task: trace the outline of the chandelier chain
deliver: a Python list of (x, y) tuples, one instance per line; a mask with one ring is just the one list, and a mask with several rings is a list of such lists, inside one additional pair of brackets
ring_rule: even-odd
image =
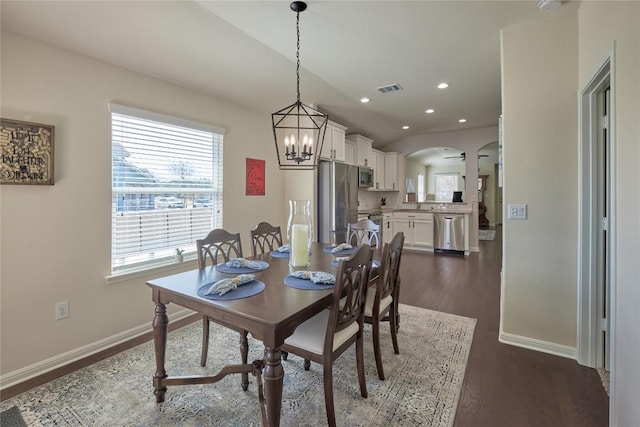
[(296, 51), (297, 65), (296, 71), (297, 79), (297, 89), (296, 87), (297, 95), (297, 101), (299, 104), (300, 100), (300, 75), (299, 71), (300, 67), (300, 41), (299, 18), (299, 12), (297, 12), (296, 15), (296, 19), (297, 41), (297, 53)]

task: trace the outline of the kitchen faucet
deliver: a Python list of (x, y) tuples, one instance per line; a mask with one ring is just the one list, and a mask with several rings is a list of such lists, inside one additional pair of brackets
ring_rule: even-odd
[(421, 206), (421, 202), (417, 202), (417, 209), (419, 210)]

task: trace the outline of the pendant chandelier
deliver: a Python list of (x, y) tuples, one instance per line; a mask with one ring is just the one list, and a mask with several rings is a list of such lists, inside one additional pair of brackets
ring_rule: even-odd
[(300, 97), (300, 41), (299, 16), (307, 7), (307, 3), (300, 1), (293, 1), (289, 7), (296, 13), (297, 47), (296, 57), (297, 61), (296, 75), (297, 79), (297, 97), (296, 102), (272, 114), (272, 123), (277, 155), (280, 169), (313, 169), (318, 166), (320, 152), (322, 148), (327, 124), (328, 116), (301, 102)]

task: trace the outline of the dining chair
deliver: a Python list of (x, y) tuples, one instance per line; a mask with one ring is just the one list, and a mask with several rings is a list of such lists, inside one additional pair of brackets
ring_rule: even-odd
[(363, 244), (367, 244), (372, 247), (380, 247), (380, 226), (369, 219), (365, 218), (358, 221), (359, 222), (347, 224), (347, 237), (346, 242), (352, 245), (359, 246)]
[(355, 343), (356, 351), (357, 370), (361, 395), (363, 399), (367, 397), (364, 367), (363, 348), (363, 317), (373, 253), (369, 245), (362, 245), (350, 258), (339, 262), (330, 307), (299, 325), (291, 336), (286, 339), (282, 347), (284, 351), (304, 358), (304, 369), (309, 370), (311, 361), (322, 364), (323, 368), (324, 396), (328, 425), (332, 427), (336, 426), (333, 392), (333, 362), (345, 351)]
[(203, 239), (196, 240), (198, 259), (198, 267), (201, 269), (205, 268), (208, 257), (211, 261), (212, 265), (216, 265), (221, 257), (225, 263), (232, 257), (243, 258), (240, 233), (233, 234), (223, 229), (214, 229)]
[(372, 325), (373, 345), (377, 370), (380, 381), (385, 379), (380, 348), (380, 321), (389, 321), (393, 346), (395, 354), (399, 354), (397, 335), (399, 324), (398, 304), (400, 284), (399, 270), (403, 246), (405, 237), (403, 232), (397, 232), (390, 243), (384, 244), (377, 277), (371, 279), (372, 288), (367, 294), (364, 312), (364, 321)]
[[(240, 233), (231, 233), (223, 229), (214, 229), (203, 239), (196, 240), (198, 261), (198, 266), (200, 270), (206, 268), (208, 258), (214, 267), (219, 260), (227, 262), (232, 258), (243, 258)], [(209, 327), (212, 319), (203, 314), (203, 330), (201, 360), (200, 364), (203, 368), (206, 365), (209, 345)], [(248, 358), (248, 331), (218, 321), (215, 322), (234, 330), (240, 332), (240, 348), (242, 364), (247, 364)], [(248, 373), (242, 373), (242, 387), (245, 392), (248, 388)]]
[(279, 248), (283, 244), (281, 230), (281, 226), (274, 226), (267, 222), (260, 222), (254, 229), (250, 230), (252, 255), (255, 257), (256, 255), (270, 252)]

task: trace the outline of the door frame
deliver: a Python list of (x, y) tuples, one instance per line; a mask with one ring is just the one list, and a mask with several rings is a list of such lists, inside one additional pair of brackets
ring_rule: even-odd
[[(609, 278), (610, 294), (609, 307), (615, 307), (616, 295), (616, 287), (615, 252), (617, 235), (616, 216), (616, 205), (617, 195), (615, 179), (616, 155), (615, 109), (614, 52), (612, 50), (590, 81), (580, 93), (579, 100), (579, 199), (578, 262), (578, 282), (577, 363), (598, 369), (602, 358), (597, 355), (601, 349), (598, 344), (598, 335), (601, 331), (598, 316), (599, 311), (598, 307), (599, 301), (597, 284), (598, 236), (601, 226), (598, 216), (597, 186), (598, 182), (598, 158), (597, 154), (600, 128), (598, 124), (598, 98), (606, 88), (610, 86), (610, 108), (607, 134), (609, 139), (610, 208), (608, 219), (609, 256), (610, 262)], [(615, 337), (615, 312), (609, 311), (609, 337)], [(614, 371), (615, 340), (611, 340), (609, 359), (611, 363), (610, 371)]]

